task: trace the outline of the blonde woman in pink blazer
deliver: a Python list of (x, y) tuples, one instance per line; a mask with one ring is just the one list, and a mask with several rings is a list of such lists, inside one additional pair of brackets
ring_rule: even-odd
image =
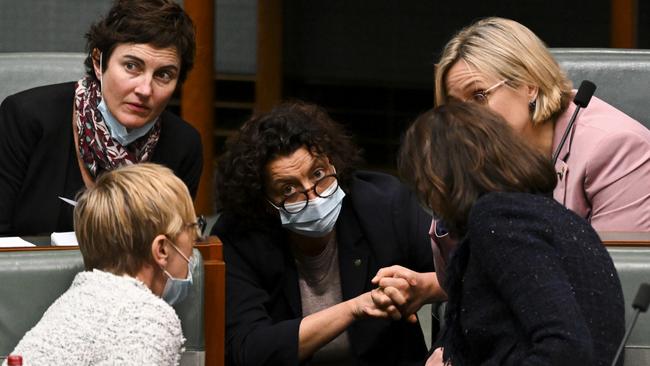
[[(446, 45), (435, 71), (435, 94), (437, 107), (452, 99), (481, 104), (500, 114), (518, 135), (551, 159), (555, 152), (559, 154), (555, 165), (558, 181), (553, 193), (555, 199), (588, 221), (598, 231), (650, 231), (650, 130), (604, 101), (594, 97), (586, 108), (581, 110), (567, 142), (557, 151), (561, 139), (575, 108), (573, 101), (575, 94), (572, 84), (541, 40), (529, 29), (514, 21), (501, 18), (486, 18), (461, 30)], [(460, 238), (451, 237), (446, 231), (443, 223), (434, 219), (430, 230), (436, 273), (418, 273), (396, 266), (381, 269), (373, 280), (383, 291), (375, 294), (375, 302), (381, 307), (396, 303), (402, 316), (409, 316), (424, 303), (441, 300), (446, 284), (445, 271), (450, 256)], [(439, 349), (427, 362), (427, 366), (441, 364)]]
[[(519, 135), (550, 158), (557, 148), (575, 107), (572, 102), (575, 94), (570, 81), (540, 39), (526, 27), (514, 21), (501, 18), (488, 18), (479, 21), (460, 31), (448, 42), (436, 67), (436, 105), (445, 104), (451, 97), (482, 104), (502, 115)], [(650, 130), (612, 106), (594, 97), (586, 108), (580, 111), (573, 130), (560, 152), (555, 166), (558, 177), (558, 184), (554, 191), (554, 198), (590, 222), (597, 231), (650, 231)]]

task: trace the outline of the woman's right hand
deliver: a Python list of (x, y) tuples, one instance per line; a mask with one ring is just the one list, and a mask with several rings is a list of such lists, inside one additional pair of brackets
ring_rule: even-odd
[(372, 283), (379, 286), (379, 289), (373, 290), (372, 294), (374, 302), (378, 308), (383, 309), (393, 316), (395, 312), (394, 308), (411, 322), (415, 322), (417, 319), (415, 315), (422, 305), (435, 301), (440, 298), (442, 298), (444, 293), (438, 283), (435, 272), (423, 273), (416, 272), (401, 266), (394, 265), (394, 266), (383, 268), (379, 270), (376, 276), (372, 279)]
[[(355, 320), (370, 318), (391, 318), (394, 320), (399, 320), (402, 316), (394, 305), (393, 305), (382, 308), (378, 307), (373, 300), (373, 296), (370, 292), (366, 292), (350, 300), (351, 310), (353, 316)], [(377, 289), (371, 291), (377, 291)]]
[(309, 315), (303, 318), (300, 324), (298, 350), (299, 360), (303, 361), (314, 354), (315, 352), (347, 329), (354, 321), (369, 318), (390, 318), (388, 312), (379, 308), (374, 304), (370, 292), (366, 292), (356, 297)]

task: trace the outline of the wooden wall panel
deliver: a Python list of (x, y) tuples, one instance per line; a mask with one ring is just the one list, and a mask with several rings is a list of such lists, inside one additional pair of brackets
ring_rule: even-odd
[(181, 103), (181, 116), (198, 130), (201, 136), (203, 148), (203, 170), (195, 203), (195, 207), (198, 214), (211, 214), (213, 209), (214, 133), (215, 118), (214, 109), (214, 0), (184, 0), (184, 7), (194, 22), (196, 29), (196, 36), (197, 48), (194, 66), (182, 88)]
[(637, 23), (638, 5), (637, 0), (612, 0), (611, 5), (611, 47), (618, 48), (637, 48)]

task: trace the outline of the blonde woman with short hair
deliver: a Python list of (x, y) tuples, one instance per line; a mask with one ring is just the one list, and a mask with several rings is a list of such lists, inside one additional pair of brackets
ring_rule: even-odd
[(94, 186), (82, 193), (74, 212), (75, 228), (86, 271), (77, 274), (70, 288), (53, 303), (36, 326), (26, 334), (12, 353), (21, 354), (30, 364), (121, 365), (178, 365), (184, 341), (180, 321), (171, 305), (183, 299), (192, 283), (191, 272), (196, 262), (192, 252), (198, 233), (195, 212), (187, 187), (170, 169), (152, 163), (144, 163), (119, 168), (101, 175)]
[[(436, 105), (445, 104), (452, 98), (484, 105), (501, 115), (518, 134), (550, 159), (556, 150), (575, 108), (572, 102), (575, 93), (569, 80), (541, 40), (527, 27), (512, 20), (494, 17), (481, 20), (461, 30), (446, 45), (435, 71)], [(646, 183), (650, 180), (650, 131), (634, 119), (594, 96), (587, 108), (581, 110), (568, 140), (560, 150), (555, 168), (559, 179), (553, 194), (555, 199), (587, 220), (599, 231), (650, 231), (650, 185)]]

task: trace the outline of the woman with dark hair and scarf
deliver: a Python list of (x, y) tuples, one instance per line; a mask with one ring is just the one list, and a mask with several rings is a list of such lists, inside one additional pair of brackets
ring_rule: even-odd
[(72, 207), (58, 198), (74, 198), (82, 188), (91, 186), (101, 173), (121, 166), (145, 162), (155, 162), (169, 167), (188, 187), (193, 197), (196, 192), (202, 168), (202, 151), (199, 133), (186, 122), (165, 110), (173, 93), (185, 79), (194, 62), (195, 35), (192, 21), (179, 5), (170, 0), (118, 0), (104, 17), (92, 26), (86, 35), (88, 56), (85, 62), (87, 75), (78, 81), (35, 88), (7, 97), (0, 107), (0, 235), (35, 235), (72, 230)]
[(414, 195), (394, 177), (385, 174), (356, 170), (360, 152), (336, 122), (317, 106), (293, 103), (279, 106), (269, 113), (250, 118), (229, 142), (218, 167), (216, 194), (218, 208), (222, 213), (212, 232), (222, 239), (226, 266), (226, 365), (294, 365), (421, 365), (426, 355), (424, 339), (416, 319), (391, 321), (390, 317), (400, 318), (395, 308), (378, 309), (373, 305), (372, 294), (382, 292), (371, 283), (372, 276), (382, 267), (400, 265), (421, 272), (433, 272), (432, 252), (427, 233), (431, 218), (418, 205)]

